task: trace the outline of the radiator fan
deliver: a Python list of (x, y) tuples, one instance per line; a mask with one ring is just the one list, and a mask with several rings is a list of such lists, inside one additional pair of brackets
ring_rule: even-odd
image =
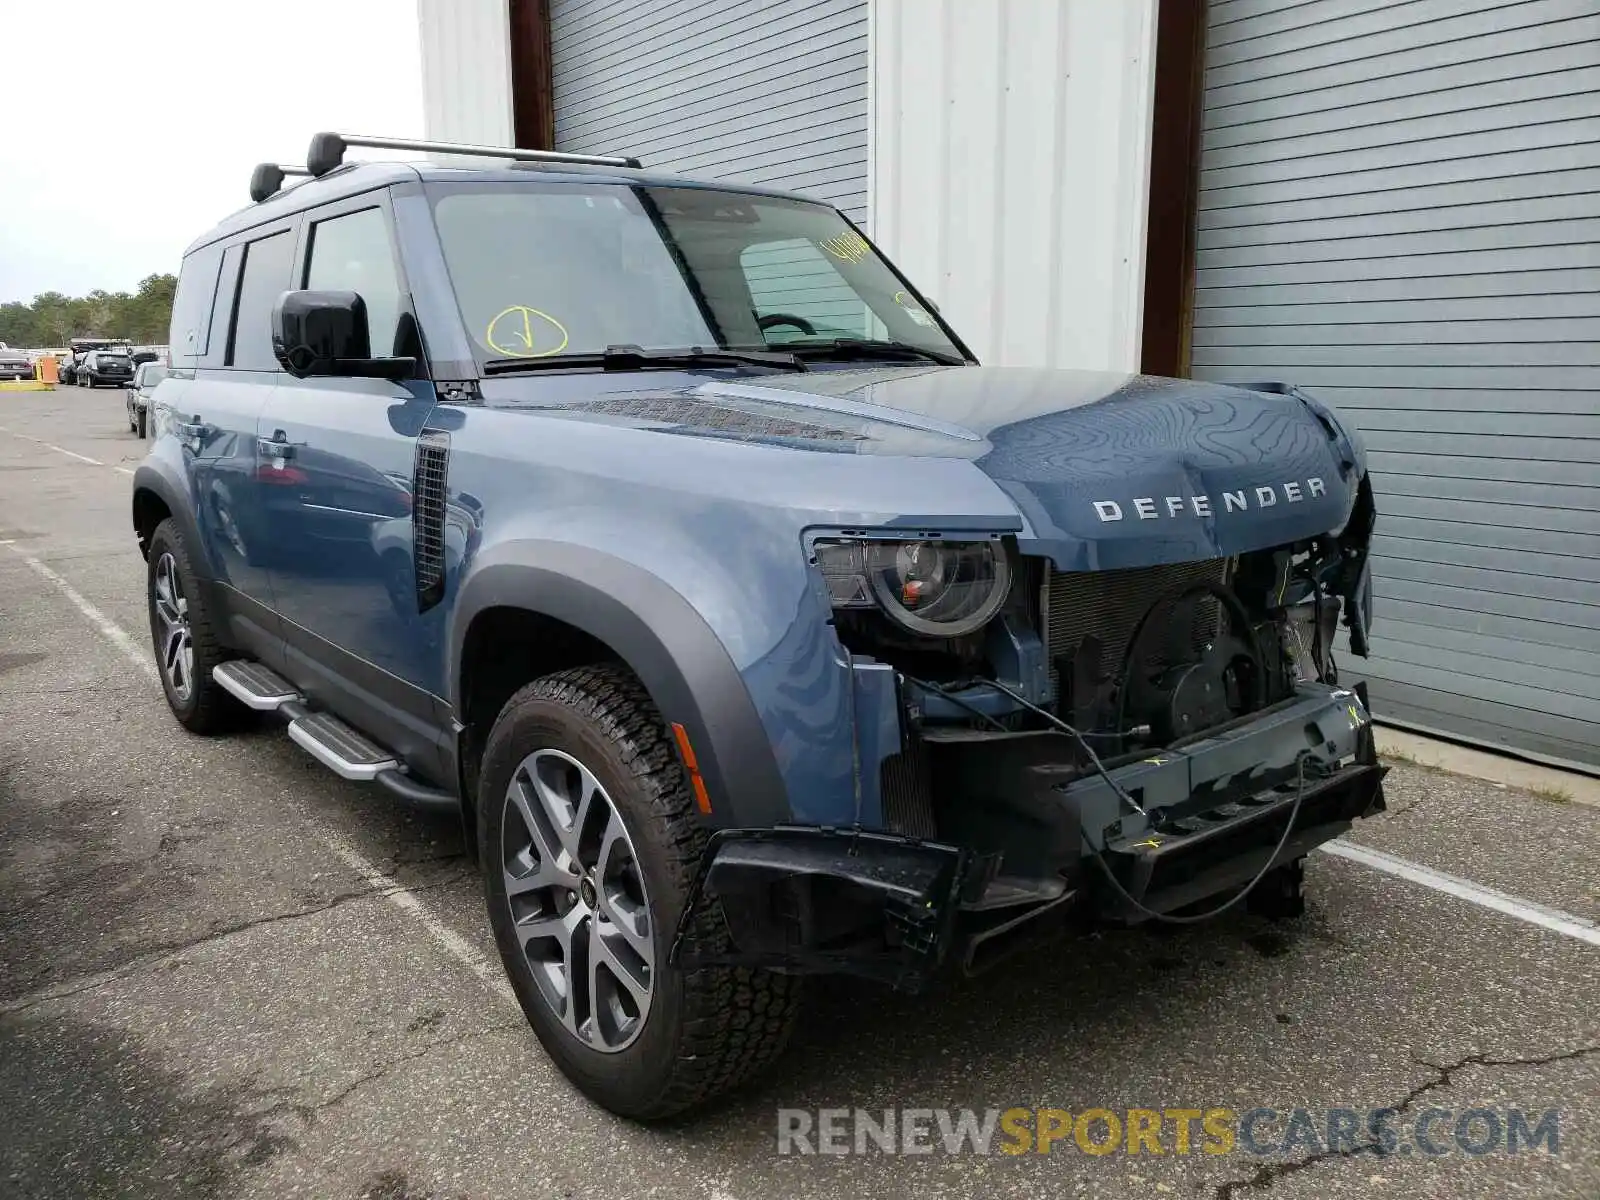
[(1201, 582), (1167, 593), (1154, 602), (1138, 623), (1125, 653), (1120, 680), (1119, 728), (1148, 724), (1155, 743), (1164, 745), (1202, 732), (1264, 707), (1267, 683), (1261, 653), (1247, 614), (1237, 598), (1218, 583)]

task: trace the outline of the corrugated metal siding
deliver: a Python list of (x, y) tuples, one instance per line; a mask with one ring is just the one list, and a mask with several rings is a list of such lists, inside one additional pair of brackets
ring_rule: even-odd
[(856, 221), (865, 221), (867, 205), (868, 0), (819, 0), (804, 4), (772, 0), (550, 0), (557, 148), (564, 151), (633, 154), (650, 166), (708, 178), (758, 183), (809, 194), (837, 205)]
[[(417, 0), (422, 60), (425, 135), (429, 139), (488, 145), (513, 145), (508, 0)], [(455, 160), (482, 165), (484, 160)]]
[(1600, 766), (1600, 14), (1594, 0), (1213, 0), (1210, 7), (1196, 270), (1193, 374), (1213, 381), (1290, 380), (1352, 415), (1367, 439), (1379, 502), (1375, 658), (1347, 661), (1347, 673), (1370, 678), (1376, 709), (1401, 721), (1538, 754)]
[(939, 306), (986, 364), (1135, 370), (1139, 360), (1154, 60), (1155, 0), (873, 0), (873, 237)]

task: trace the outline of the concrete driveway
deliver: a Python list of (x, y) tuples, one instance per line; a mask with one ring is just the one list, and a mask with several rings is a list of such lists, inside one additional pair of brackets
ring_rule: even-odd
[[(1600, 948), (1578, 935), (1600, 914), (1600, 812), (1401, 764), (1390, 778), (1391, 813), (1362, 825), (1351, 841), (1568, 915), (1539, 925), (1535, 907), (1494, 912), (1475, 894), (1324, 854), (1309, 863), (1309, 915), (1277, 926), (1237, 913), (1196, 929), (1118, 932), (1072, 943), (915, 999), (833, 980), (817, 986), (796, 1046), (768, 1078), (717, 1107), (664, 1129), (632, 1126), (591, 1107), (556, 1074), (509, 997), (483, 918), (480, 888), (453, 823), (410, 817), (377, 792), (334, 779), (272, 728), (222, 741), (186, 735), (169, 716), (150, 663), (141, 563), (128, 522), (130, 475), (145, 446), (126, 432), (120, 393), (67, 390), (0, 399), (0, 1173), (0, 1197), (628, 1198), (1163, 1196), (1258, 1198), (1600, 1196)], [(1086, 1153), (1067, 1135), (1049, 1153), (779, 1154), (779, 1109), (883, 1109), (996, 1108), (1276, 1111), (1256, 1128), (1280, 1153), (1178, 1151)], [(1389, 1155), (1285, 1138), (1296, 1108), (1321, 1130), (1326, 1112), (1390, 1108), (1402, 1130), (1434, 1108), (1446, 1154), (1422, 1154), (1409, 1136)], [(1559, 1115), (1557, 1144), (1474, 1155), (1446, 1136), (1468, 1109)]]

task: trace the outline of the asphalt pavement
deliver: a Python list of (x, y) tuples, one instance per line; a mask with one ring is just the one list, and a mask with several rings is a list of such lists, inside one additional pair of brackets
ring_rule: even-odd
[[(149, 655), (143, 568), (129, 522), (130, 475), (146, 447), (127, 431), (120, 390), (0, 395), (0, 1197), (306, 1197), (369, 1200), (684, 1197), (718, 1199), (1067, 1196), (1577, 1198), (1600, 1197), (1600, 947), (1356, 862), (1316, 854), (1308, 865), (1308, 915), (1275, 925), (1238, 912), (1196, 929), (1119, 931), (1081, 939), (914, 998), (840, 980), (817, 983), (795, 1046), (766, 1078), (711, 1109), (664, 1127), (633, 1126), (592, 1107), (556, 1073), (509, 997), (485, 923), (479, 881), (452, 822), (409, 815), (376, 791), (333, 778), (272, 727), (222, 740), (190, 736), (168, 715)], [(1590, 922), (1600, 918), (1600, 811), (1398, 763), (1388, 782), (1392, 813), (1363, 823), (1350, 840)], [(1255, 1145), (1279, 1151), (1179, 1152), (1169, 1125), (1160, 1152), (1089, 1154), (1067, 1135), (1048, 1154), (890, 1153), (780, 1154), (780, 1108), (825, 1126), (823, 1110), (1018, 1109), (1089, 1110), (1274, 1110)], [(1436, 1156), (1405, 1137), (1389, 1155), (1326, 1143), (1326, 1113), (1387, 1108), (1402, 1127), (1439, 1108)], [(1450, 1136), (1461, 1114), (1487, 1108), (1501, 1125), (1557, 1114), (1541, 1145), (1471, 1154)], [(1308, 1110), (1312, 1139), (1289, 1137), (1294, 1109)], [(1486, 1143), (1489, 1117), (1477, 1116), (1464, 1143)]]

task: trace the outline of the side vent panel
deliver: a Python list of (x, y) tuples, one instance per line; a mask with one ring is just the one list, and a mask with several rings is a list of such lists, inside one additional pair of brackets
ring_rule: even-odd
[(445, 588), (445, 556), (444, 531), (448, 483), (449, 434), (425, 430), (418, 439), (415, 456), (412, 519), (416, 585), (419, 611), (425, 611), (442, 600)]

